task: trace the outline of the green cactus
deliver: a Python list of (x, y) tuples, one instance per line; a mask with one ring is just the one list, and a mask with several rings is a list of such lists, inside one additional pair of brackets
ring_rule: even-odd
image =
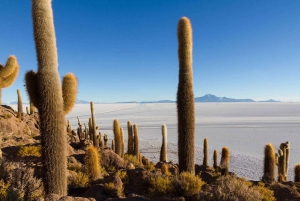
[(168, 161), (167, 156), (167, 127), (164, 123), (162, 126), (162, 142), (160, 154), (160, 162), (166, 162)]
[(132, 129), (132, 125), (130, 121), (127, 122), (128, 134), (128, 147), (127, 154), (132, 155), (134, 154), (133, 143), (133, 136)]
[(203, 166), (208, 167), (208, 139), (206, 138), (204, 139), (203, 152), (203, 156), (204, 154), (203, 159)]
[(139, 143), (138, 132), (138, 128), (137, 124), (135, 124), (133, 125), (134, 135), (134, 154), (137, 158), (138, 160), (140, 155), (139, 150)]
[(39, 112), (41, 136), (43, 172), (43, 177), (46, 194), (50, 194), (67, 195), (67, 154), (66, 149), (67, 145), (64, 128), (65, 120), (65, 114), (69, 111), (64, 109), (64, 105), (71, 105), (72, 100), (70, 98), (64, 99), (63, 95), (63, 91), (70, 89), (70, 86), (63, 85), (64, 89), (62, 88), (58, 71), (58, 66), (56, 42), (54, 29), (53, 16), (51, 4), (51, 0), (32, 0), (32, 12), (34, 32), (34, 36), (38, 63), (38, 70), (36, 74), (34, 71), (27, 72), (25, 78), (27, 91), (31, 102), (37, 107)]
[(5, 66), (3, 66), (0, 62), (0, 105), (2, 105), (2, 88), (6, 88), (10, 86), (15, 80), (18, 75), (19, 71), (19, 66), (17, 60), (17, 59), (14, 55), (10, 55), (8, 59)]
[(93, 139), (92, 137), (93, 145), (97, 148), (99, 148), (99, 140), (97, 140), (97, 129), (95, 116), (94, 103), (92, 100), (90, 104), (91, 108), (91, 113), (92, 125), (91, 123), (93, 130), (93, 134), (92, 132)]
[(120, 130), (121, 130), (120, 128), (120, 124), (118, 119), (115, 119), (113, 123), (114, 141), (115, 139), (115, 153), (119, 155), (121, 158), (122, 152), (122, 138)]
[(191, 24), (189, 18), (184, 17), (179, 20), (177, 32), (178, 36), (178, 46), (179, 68), (179, 79), (177, 95), (177, 107), (178, 129), (178, 142), (179, 172), (188, 172), (194, 175), (195, 171), (195, 154), (194, 156), (195, 142), (194, 140), (195, 136), (195, 119), (194, 104), (193, 81), (192, 58), (192, 29)]
[(295, 166), (294, 171), (294, 182), (300, 182), (300, 163), (299, 163)]
[(21, 119), (22, 118), (23, 110), (22, 98), (20, 90), (18, 88), (17, 92), (18, 98), (18, 114), (17, 118)]
[(269, 143), (265, 146), (264, 153), (264, 174), (262, 178), (262, 181), (266, 183), (273, 183), (271, 182), (275, 181), (275, 153), (273, 145), (270, 143)]
[(214, 150), (213, 157), (213, 161), (214, 161), (213, 165), (214, 169), (217, 169), (218, 165), (217, 165), (218, 151), (216, 150)]
[(85, 163), (86, 171), (89, 176), (91, 181), (95, 181), (101, 178), (102, 177), (101, 173), (100, 160), (100, 156), (96, 147), (92, 146), (91, 146), (87, 149), (85, 157)]

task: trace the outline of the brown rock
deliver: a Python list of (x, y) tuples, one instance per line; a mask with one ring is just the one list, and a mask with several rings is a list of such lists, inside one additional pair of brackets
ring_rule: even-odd
[(127, 166), (127, 162), (125, 161), (118, 155), (113, 151), (109, 149), (105, 149), (100, 151), (101, 159), (101, 164), (105, 166), (113, 166), (117, 169), (125, 169)]

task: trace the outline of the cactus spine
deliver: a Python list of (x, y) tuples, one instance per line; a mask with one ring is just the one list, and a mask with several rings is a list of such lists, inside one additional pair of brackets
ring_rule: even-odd
[(21, 119), (22, 117), (23, 110), (22, 99), (20, 90), (18, 88), (17, 92), (18, 98), (18, 118)]
[(133, 141), (132, 125), (130, 121), (127, 122), (128, 134), (128, 148), (127, 153), (131, 155), (132, 155), (134, 154)]
[(299, 163), (295, 166), (294, 171), (294, 182), (300, 182), (300, 163)]
[(95, 116), (94, 103), (92, 100), (90, 104), (91, 108), (91, 112), (92, 116), (91, 114), (92, 124), (93, 132), (92, 137), (93, 135), (92, 141), (93, 139), (93, 145), (97, 148), (99, 148), (99, 141), (97, 139), (97, 132), (96, 123)]
[(3, 66), (0, 62), (0, 105), (2, 105), (2, 88), (5, 88), (10, 86), (15, 80), (19, 72), (19, 66), (17, 60), (17, 59), (14, 55), (10, 55), (8, 59), (5, 66)]
[(264, 153), (264, 174), (261, 180), (267, 183), (273, 183), (271, 182), (275, 181), (275, 153), (273, 145), (270, 143), (269, 143), (265, 146)]
[(203, 157), (203, 166), (208, 167), (208, 142), (207, 138), (204, 139), (203, 152), (204, 156)]
[(196, 173), (195, 172), (195, 158), (194, 154), (195, 150), (195, 144), (194, 140), (195, 136), (195, 119), (194, 104), (193, 81), (192, 58), (192, 29), (191, 24), (189, 18), (184, 17), (179, 20), (177, 32), (178, 42), (179, 71), (179, 79), (177, 95), (177, 107), (178, 129), (178, 142), (179, 171), (184, 172), (186, 171), (192, 174)]
[(218, 164), (217, 166), (218, 151), (216, 150), (214, 150), (213, 157), (213, 161), (214, 161), (213, 165), (214, 169), (217, 169)]
[(138, 128), (137, 124), (135, 124), (133, 125), (134, 135), (134, 154), (137, 158), (138, 160), (140, 156), (139, 151), (139, 145), (138, 132)]
[(164, 123), (162, 126), (162, 142), (160, 154), (160, 161), (162, 162), (166, 162), (168, 161), (167, 156), (167, 127)]
[[(66, 147), (67, 143), (64, 134), (65, 115), (68, 111), (64, 111), (64, 105), (71, 105), (66, 103), (71, 99), (63, 99), (63, 92), (65, 89), (62, 88), (58, 71), (58, 63), (57, 56), (56, 41), (54, 29), (53, 16), (51, 5), (51, 0), (32, 0), (32, 12), (35, 44), (38, 63), (38, 70), (36, 74), (34, 71), (27, 72), (25, 77), (27, 90), (30, 100), (39, 111), (42, 149), (43, 176), (46, 194), (50, 194), (67, 195), (67, 166)], [(67, 87), (65, 84), (63, 87)]]
[(100, 178), (101, 178), (100, 158), (99, 155), (97, 148), (93, 146), (91, 146), (87, 149), (85, 159), (85, 165), (87, 173), (89, 176), (91, 181), (94, 181)]
[(115, 153), (118, 154), (121, 158), (122, 150), (122, 140), (121, 133), (120, 124), (118, 119), (115, 119), (113, 123), (114, 141), (115, 139)]

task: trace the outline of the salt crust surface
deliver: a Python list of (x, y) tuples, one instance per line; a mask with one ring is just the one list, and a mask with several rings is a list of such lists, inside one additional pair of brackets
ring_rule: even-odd
[[(290, 141), (291, 147), (289, 173), (289, 180), (293, 180), (293, 167), (300, 162), (300, 103), (195, 103), (196, 115), (196, 163), (201, 165), (203, 156), (203, 139), (208, 137), (209, 145), (209, 162), (212, 166), (212, 156), (215, 149), (220, 153), (223, 146), (227, 146), (230, 151), (230, 170), (234, 172), (239, 176), (254, 180), (260, 180), (263, 168), (263, 152), (265, 144), (272, 143), (277, 150), (282, 142)], [(166, 103), (144, 104), (133, 103), (129, 104), (95, 104), (96, 120), (101, 132), (108, 134), (109, 139), (113, 139), (112, 125), (114, 119), (118, 118), (124, 130), (125, 142), (127, 144), (127, 120), (137, 124), (139, 129), (140, 147), (142, 154), (157, 162), (159, 159), (159, 154), (161, 143), (161, 125), (166, 124), (168, 128), (168, 158), (174, 162), (178, 162), (177, 151), (177, 115), (176, 104), (172, 103)], [(66, 117), (71, 123), (74, 130), (78, 126), (76, 117), (79, 116), (82, 123), (87, 123), (90, 116), (90, 104), (76, 104), (71, 112)], [(17, 105), (10, 105), (15, 109), (17, 109)], [(24, 108), (29, 105), (24, 105)]]

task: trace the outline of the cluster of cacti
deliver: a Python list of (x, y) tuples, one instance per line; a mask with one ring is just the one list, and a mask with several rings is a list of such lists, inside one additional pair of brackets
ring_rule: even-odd
[(130, 121), (127, 122), (128, 134), (128, 147), (127, 154), (133, 155), (134, 153), (134, 144), (133, 146), (134, 142), (133, 133), (133, 129), (132, 125)]
[(139, 145), (138, 129), (137, 123), (136, 125), (135, 123), (133, 126), (134, 138), (134, 154), (138, 159), (140, 158)]
[(178, 46), (179, 68), (179, 79), (177, 95), (177, 107), (178, 129), (178, 142), (179, 172), (188, 172), (194, 175), (195, 171), (195, 158), (194, 154), (195, 150), (195, 144), (194, 140), (195, 136), (195, 119), (194, 104), (193, 81), (192, 56), (192, 29), (191, 24), (189, 18), (184, 17), (179, 20), (177, 32), (178, 36)]
[(228, 165), (229, 159), (229, 155), (230, 155), (228, 147), (224, 147), (222, 148), (221, 159), (220, 163), (221, 173), (223, 175), (228, 175), (229, 171), (229, 163)]
[(273, 145), (270, 143), (269, 143), (265, 146), (264, 153), (264, 173), (262, 179), (263, 182), (268, 183), (272, 183), (274, 180), (275, 182), (275, 165), (276, 161), (275, 156), (275, 151)]
[(17, 59), (14, 55), (10, 55), (8, 59), (5, 66), (3, 66), (0, 62), (0, 105), (2, 105), (2, 88), (6, 88), (10, 86), (15, 80), (19, 72), (19, 66), (17, 60)]
[(86, 171), (89, 176), (91, 181), (94, 181), (100, 178), (101, 178), (102, 174), (101, 176), (100, 160), (100, 156), (96, 147), (92, 146), (91, 146), (87, 149), (86, 153), (84, 161), (85, 161), (85, 165)]
[[(69, 74), (65, 77), (69, 80), (63, 84), (63, 89), (60, 81), (60, 77), (58, 71), (58, 66), (56, 40), (54, 29), (52, 8), (51, 5), (51, 0), (32, 0), (32, 12), (35, 42), (38, 64), (38, 70), (36, 74), (34, 71), (27, 72), (25, 77), (27, 90), (30, 100), (39, 111), (42, 150), (43, 176), (46, 194), (54, 193), (61, 195), (67, 195), (67, 164), (66, 149), (67, 145), (64, 128), (65, 120), (65, 116), (71, 109), (76, 97), (76, 89), (73, 84), (78, 82), (74, 75)], [(74, 79), (71, 81), (68, 79)]]
[(167, 127), (164, 123), (162, 126), (162, 142), (160, 154), (160, 161), (162, 162), (166, 162), (168, 161), (167, 156)]
[(289, 154), (290, 146), (289, 142), (285, 142), (287, 143), (281, 143), (280, 147), (278, 151), (278, 154), (276, 154), (276, 164), (278, 167), (278, 181), (282, 182), (287, 181), (288, 166), (289, 160)]
[(20, 90), (18, 88), (17, 92), (18, 98), (18, 113), (17, 118), (21, 119), (22, 118), (23, 110), (22, 98)]
[(203, 152), (203, 166), (208, 167), (208, 142), (207, 138), (204, 139)]

